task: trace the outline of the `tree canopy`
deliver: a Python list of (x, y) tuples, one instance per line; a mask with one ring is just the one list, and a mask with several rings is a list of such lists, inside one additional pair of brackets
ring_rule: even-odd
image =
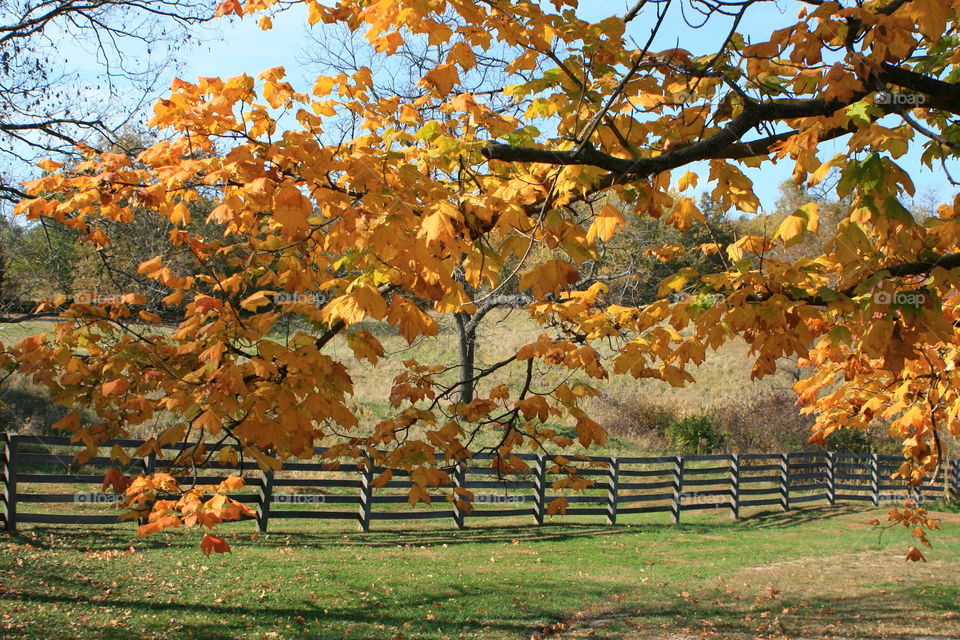
[[(155, 108), (151, 126), (171, 134), (136, 157), (94, 152), (71, 167), (49, 161), (17, 211), (31, 220), (50, 218), (77, 230), (96, 247), (109, 247), (108, 223), (131, 222), (146, 209), (171, 221), (170, 241), (194, 256), (190, 269), (154, 258), (140, 264), (139, 273), (169, 290), (162, 303), (183, 315), (175, 330), (163, 330), (158, 313), (139, 294), (65, 308), (54, 335), (32, 337), (4, 351), (10, 364), (47, 386), (58, 403), (91, 407), (100, 420), (86, 425), (75, 411), (60, 424), (92, 447), (165, 410), (177, 421), (147, 446), (183, 442), (193, 445), (181, 466), (207, 461), (202, 443), (221, 442), (267, 469), (329, 443), (331, 458), (351, 456), (412, 472), (411, 504), (427, 499), (426, 487), (448, 484), (451, 464), (477, 453), (476, 433), (496, 432), (494, 467), (505, 472), (524, 470), (514, 451), (569, 449), (575, 441), (545, 424), (556, 417), (571, 421), (582, 448), (605, 441), (604, 429), (586, 413), (582, 401), (595, 393), (588, 380), (621, 373), (683, 386), (708, 352), (737, 337), (750, 344), (755, 378), (775, 372), (777, 359), (796, 355), (807, 374), (796, 386), (802, 404), (818, 418), (811, 441), (885, 420), (904, 447), (903, 477), (916, 482), (939, 467), (944, 433), (960, 434), (958, 384), (958, 201), (945, 202), (935, 214), (918, 220), (903, 204), (914, 189), (904, 154), (946, 171), (960, 141), (956, 1), (925, 0), (795, 1), (796, 19), (773, 31), (741, 33), (752, 13), (771, 3), (754, 0), (641, 0), (626, 12), (590, 22), (579, 16), (576, 1), (344, 0), (329, 5), (304, 1), (310, 25), (340, 25), (362, 34), (385, 60), (411, 50), (426, 52), (419, 84), (409, 92), (384, 92), (369, 67), (318, 77), (311, 88), (293, 87), (280, 67), (252, 76), (177, 81)], [(526, 312), (544, 328), (540, 338), (476, 374), (476, 382), (507, 366), (519, 369), (521, 385), (478, 387), (472, 402), (462, 404), (443, 363), (408, 361), (388, 393), (395, 414), (376, 424), (361, 423), (351, 405), (352, 378), (327, 347), (343, 335), (356, 359), (376, 364), (385, 350), (361, 322), (389, 322), (410, 341), (438, 332), (433, 313), (474, 313), (481, 287), (490, 296), (507, 289), (531, 296)], [(819, 231), (817, 202), (800, 203), (770, 234), (748, 234), (726, 243), (697, 204), (704, 191), (718, 211), (754, 213), (760, 204), (747, 169), (789, 163), (795, 183), (813, 186), (831, 178), (844, 209), (815, 254), (783, 251)], [(621, 234), (634, 214), (710, 241), (662, 244), (648, 253), (667, 263), (686, 252), (715, 259), (685, 260), (661, 281), (654, 300), (625, 305), (611, 300), (602, 281), (576, 291), (583, 266)], [(153, 508), (144, 532), (185, 524), (211, 524), (243, 508), (192, 488), (179, 494), (175, 476), (136, 477), (127, 492), (133, 509)], [(270, 13), (294, 2), (227, 0), (217, 11), (271, 22)], [(191, 202), (214, 201), (209, 218), (223, 233), (191, 227)], [(703, 52), (674, 46), (722, 29), (721, 46)], [(535, 372), (543, 366), (570, 371), (569, 383), (544, 388)], [(305, 328), (283, 341), (270, 336), (279, 319), (293, 314)], [(904, 509), (896, 517), (909, 526), (929, 524), (920, 511)], [(835, 156), (823, 157), (828, 140), (847, 147)], [(567, 487), (584, 486), (572, 468)]]

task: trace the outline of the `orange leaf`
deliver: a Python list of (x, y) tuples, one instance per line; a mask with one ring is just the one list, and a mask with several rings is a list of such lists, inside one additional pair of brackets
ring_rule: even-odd
[(129, 383), (126, 379), (118, 378), (111, 381), (103, 383), (101, 390), (102, 390), (103, 395), (121, 395), (129, 389)]
[(212, 552), (217, 553), (223, 553), (232, 551), (229, 545), (224, 539), (206, 533), (200, 545), (204, 554), (208, 555)]
[(108, 487), (113, 487), (115, 493), (123, 493), (130, 484), (129, 480), (125, 475), (115, 468), (112, 467), (106, 472), (101, 490), (106, 491)]
[(420, 83), (433, 89), (442, 97), (447, 96), (459, 80), (459, 74), (455, 66), (450, 64), (438, 66), (424, 76)]
[(921, 561), (926, 562), (926, 558), (924, 556), (917, 547), (911, 546), (908, 550), (905, 560), (916, 562)]
[(565, 514), (568, 506), (568, 501), (562, 496), (551, 501), (547, 506), (547, 511), (549, 515)]
[(218, 17), (233, 14), (240, 16), (243, 16), (243, 9), (239, 0), (225, 0), (217, 6), (215, 14)]

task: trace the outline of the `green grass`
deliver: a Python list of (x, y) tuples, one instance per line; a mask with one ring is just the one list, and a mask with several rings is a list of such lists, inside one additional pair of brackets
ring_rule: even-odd
[(690, 517), (680, 526), (665, 524), (663, 516), (611, 526), (594, 523), (534, 525), (518, 520), (456, 532), (448, 524), (418, 523), (360, 534), (348, 524), (278, 522), (270, 534), (254, 535), (248, 522), (229, 526), (230, 555), (205, 557), (199, 552), (196, 532), (169, 532), (142, 541), (131, 538), (131, 528), (34, 527), (0, 540), (0, 636), (6, 638), (203, 639), (383, 638), (524, 640), (544, 631), (551, 637), (588, 637), (616, 640), (651, 638), (812, 638), (917, 637), (943, 638), (960, 636), (960, 593), (955, 578), (960, 559), (960, 517), (947, 515), (926, 564), (905, 564), (902, 558), (910, 532), (890, 531), (880, 540), (866, 523), (876, 511), (820, 507), (755, 515), (735, 524), (719, 516)]

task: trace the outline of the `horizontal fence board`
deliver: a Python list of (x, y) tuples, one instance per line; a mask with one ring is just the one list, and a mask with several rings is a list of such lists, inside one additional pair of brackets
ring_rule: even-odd
[(708, 455), (686, 455), (682, 457), (687, 463), (692, 462), (726, 461), (724, 462), (730, 461), (730, 456), (726, 454), (712, 454)]
[(18, 471), (17, 476), (18, 484), (68, 484), (72, 483), (83, 484), (102, 484), (104, 478), (103, 474), (94, 475), (90, 474), (52, 474), (24, 473)]
[(815, 501), (829, 499), (826, 493), (812, 495), (796, 496), (792, 494), (789, 497), (789, 504), (803, 503)]
[(732, 468), (728, 465), (724, 466), (703, 468), (687, 467), (685, 465), (684, 472), (685, 475), (697, 475), (714, 474), (729, 473)]
[(674, 472), (673, 468), (666, 469), (646, 470), (633, 470), (620, 468), (619, 476), (624, 477), (653, 477), (672, 476)]
[(604, 516), (608, 515), (607, 509), (603, 508), (570, 507), (566, 509), (564, 515), (574, 516), (577, 515), (600, 516)]
[(681, 510), (684, 511), (703, 510), (712, 509), (730, 509), (730, 501), (723, 501), (721, 502), (685, 504), (681, 504)]
[(69, 514), (35, 513), (25, 513), (17, 511), (16, 518), (18, 522), (26, 523), (47, 524), (85, 524), (92, 525), (115, 524), (119, 524), (118, 515)]
[(502, 517), (525, 516), (534, 516), (536, 511), (532, 508), (519, 508), (517, 509), (475, 509), (470, 513), (465, 513), (466, 517), (474, 518), (487, 517), (498, 518)]
[[(360, 496), (316, 494), (278, 494), (274, 493), (271, 497), (272, 504), (304, 505), (325, 504), (360, 504)], [(253, 496), (251, 502), (258, 501), (260, 496)]]
[(342, 464), (338, 466), (331, 463), (310, 463), (288, 462), (283, 465), (283, 471), (306, 471), (345, 472), (356, 472), (360, 470), (358, 466), (354, 464)]
[(269, 516), (272, 520), (273, 518), (284, 519), (356, 519), (358, 516), (356, 512), (334, 511), (292, 510), (277, 510), (271, 509)]
[(847, 494), (843, 494), (837, 493), (835, 499), (840, 500), (866, 501), (872, 502), (872, 496), (862, 495)]
[[(606, 503), (607, 499), (606, 494), (599, 496), (592, 496), (572, 495), (564, 496), (568, 503), (572, 504), (579, 503)], [(547, 501), (548, 501), (554, 498), (551, 496), (547, 496)]]
[(531, 481), (505, 482), (499, 481), (493, 481), (473, 480), (467, 479), (461, 486), (467, 489), (532, 489), (536, 487), (535, 483)]
[(74, 493), (70, 494), (54, 493), (24, 493), (18, 492), (17, 497), (17, 502), (34, 503), (65, 503), (88, 504), (109, 504), (123, 501), (123, 497), (117, 494), (96, 494)]
[(654, 506), (630, 507), (618, 507), (617, 510), (618, 515), (641, 514), (671, 512), (673, 508), (671, 505), (652, 505)]

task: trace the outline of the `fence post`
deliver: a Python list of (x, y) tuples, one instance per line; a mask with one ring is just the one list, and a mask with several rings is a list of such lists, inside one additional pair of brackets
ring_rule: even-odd
[(609, 462), (608, 490), (607, 497), (607, 516), (608, 524), (615, 524), (617, 519), (617, 504), (619, 476), (619, 463), (618, 459), (614, 457)]
[(952, 477), (953, 497), (960, 497), (960, 460), (956, 460), (951, 461), (952, 473)]
[(871, 495), (873, 506), (879, 506), (880, 502), (879, 477), (879, 459), (878, 454), (871, 454), (870, 463), (870, 475)]
[(268, 469), (262, 472), (262, 484), (259, 494), (257, 518), (257, 530), (260, 532), (267, 532), (272, 500), (274, 473), (273, 469)]
[(782, 510), (787, 512), (790, 508), (789, 499), (789, 454), (784, 453), (779, 454), (780, 468), (780, 501)]
[(826, 452), (826, 473), (827, 497), (828, 503), (832, 506), (836, 505), (835, 473), (835, 457), (833, 452)]
[(542, 454), (538, 454), (534, 468), (534, 514), (537, 526), (544, 523), (545, 508), (546, 478), (546, 459)]
[(4, 461), (4, 486), (3, 491), (5, 528), (11, 532), (16, 531), (17, 489), (17, 479), (16, 464), (17, 434), (7, 433), (5, 437), (6, 443)]
[(452, 482), (454, 489), (453, 516), (456, 525), (459, 530), (465, 528), (465, 513), (458, 505), (458, 501), (462, 499), (460, 495), (456, 490), (464, 488), (465, 484), (467, 470), (466, 463), (460, 462), (455, 465), (453, 472)]
[(360, 530), (364, 532), (368, 532), (370, 527), (374, 474), (374, 461), (370, 458), (366, 458), (366, 465), (362, 471), (360, 498), (358, 517), (358, 522)]
[(684, 468), (684, 459), (681, 455), (674, 458), (673, 483), (674, 483), (673, 498), (673, 503), (671, 509), (673, 523), (678, 525), (681, 521), (682, 495), (683, 474)]
[(735, 520), (739, 520), (740, 496), (740, 466), (738, 454), (730, 454), (730, 485), (732, 493), (730, 504), (731, 518)]

